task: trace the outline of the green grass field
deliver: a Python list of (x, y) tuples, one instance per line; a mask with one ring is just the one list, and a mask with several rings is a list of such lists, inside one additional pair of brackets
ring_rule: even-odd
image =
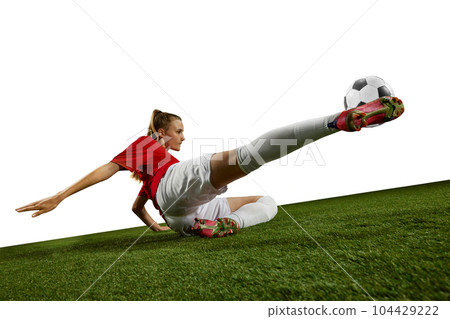
[[(174, 232), (155, 233), (148, 231), (88, 290), (94, 282), (147, 228), (142, 227), (9, 247), (0, 248), (0, 269), (1, 279), (0, 300), (76, 300), (81, 296), (80, 300), (373, 300), (450, 300), (449, 266), (449, 215), (450, 181), (281, 206), (274, 221), (242, 230), (238, 235), (217, 239), (208, 239), (196, 237), (183, 238)], [(317, 242), (313, 241), (306, 233), (307, 231)], [(324, 248), (336, 261), (326, 254)]]

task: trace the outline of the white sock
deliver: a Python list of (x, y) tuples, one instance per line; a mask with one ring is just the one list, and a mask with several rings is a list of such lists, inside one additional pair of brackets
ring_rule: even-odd
[(277, 205), (273, 198), (269, 196), (264, 196), (255, 202), (244, 205), (226, 217), (235, 220), (239, 224), (240, 228), (250, 227), (251, 226), (262, 223), (267, 222), (274, 218), (277, 213)]
[(264, 134), (252, 142), (237, 149), (237, 158), (238, 164), (243, 172), (247, 174), (257, 169), (266, 163), (280, 158), (308, 144), (321, 138), (336, 132), (339, 130), (328, 127), (328, 123), (333, 122), (340, 113), (332, 115), (304, 121), (299, 122), (283, 127), (275, 129)]

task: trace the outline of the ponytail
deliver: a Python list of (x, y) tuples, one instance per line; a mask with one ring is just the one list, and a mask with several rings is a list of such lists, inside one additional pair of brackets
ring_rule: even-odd
[(151, 136), (154, 140), (158, 141), (159, 139), (159, 135), (157, 134), (157, 130), (155, 126), (155, 119), (158, 115), (158, 120), (159, 118), (158, 114), (163, 113), (163, 112), (157, 109), (155, 109), (152, 113), (150, 123), (147, 132), (147, 136)]
[[(165, 112), (155, 109), (152, 113), (149, 126), (147, 132), (147, 136), (151, 136), (154, 140), (159, 141), (160, 138), (158, 132), (160, 128), (164, 129), (165, 131), (169, 130), (171, 121), (176, 120), (183, 120), (179, 116), (174, 114)], [(130, 177), (136, 181), (141, 182), (139, 175), (135, 170)]]
[(148, 128), (147, 136), (151, 136), (154, 140), (158, 141), (159, 140), (159, 136), (158, 131), (160, 128), (164, 129), (166, 131), (169, 129), (171, 121), (175, 120), (176, 119), (181, 121), (181, 118), (177, 115), (171, 113), (165, 112), (163, 112), (157, 109), (155, 109), (152, 113), (150, 124)]

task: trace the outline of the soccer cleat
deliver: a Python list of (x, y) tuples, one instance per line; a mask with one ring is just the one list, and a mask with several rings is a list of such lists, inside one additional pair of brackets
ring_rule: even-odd
[(396, 119), (404, 113), (404, 106), (401, 100), (396, 97), (381, 97), (381, 98), (341, 113), (334, 122), (328, 124), (328, 127), (336, 128), (342, 130), (351, 132), (356, 131), (360, 131), (362, 127), (365, 127), (369, 125), (380, 124)]
[(238, 232), (240, 228), (237, 222), (232, 219), (228, 218), (220, 218), (215, 221), (195, 218), (195, 222), (193, 228), (192, 226), (192, 231), (197, 235), (201, 237), (207, 237), (212, 238), (223, 237), (234, 234)]

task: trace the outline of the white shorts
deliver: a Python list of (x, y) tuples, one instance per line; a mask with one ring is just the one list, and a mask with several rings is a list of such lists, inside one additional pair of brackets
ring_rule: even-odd
[(191, 228), (194, 224), (194, 219), (196, 218), (213, 220), (230, 215), (231, 211), (226, 198), (214, 198), (218, 195), (225, 193), (227, 190), (227, 186), (217, 189), (210, 183), (210, 160), (213, 154), (206, 154), (197, 158), (177, 163), (169, 167), (159, 184), (156, 195), (157, 202), (169, 227), (183, 235), (192, 235)]

